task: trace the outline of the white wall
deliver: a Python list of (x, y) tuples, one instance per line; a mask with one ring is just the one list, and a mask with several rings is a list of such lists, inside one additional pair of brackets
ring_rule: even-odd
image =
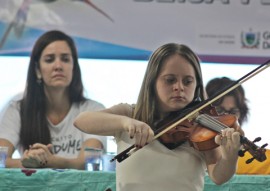
[[(82, 72), (83, 80), (87, 96), (102, 103), (107, 107), (111, 106), (118, 103), (135, 103), (137, 99), (138, 94), (144, 74), (147, 63), (146, 61), (111, 60), (104, 60), (80, 59), (80, 63)], [(267, 142), (270, 142), (270, 134), (268, 133), (269, 125), (267, 121), (269, 112), (270, 100), (270, 90), (268, 84), (270, 81), (270, 69), (265, 70), (243, 84), (249, 102), (249, 106), (251, 110), (248, 123), (243, 125), (247, 137), (251, 140), (258, 136), (262, 136), (262, 141), (257, 145), (261, 145)], [(0, 57), (0, 91), (1, 95), (0, 100), (0, 108), (14, 95), (24, 89), (26, 79), (29, 57)], [(204, 80), (205, 84), (211, 79), (215, 77), (226, 76), (236, 80), (249, 72), (259, 65), (222, 64), (203, 63), (202, 66)], [(109, 150), (114, 151), (116, 147), (113, 145), (109, 145)]]

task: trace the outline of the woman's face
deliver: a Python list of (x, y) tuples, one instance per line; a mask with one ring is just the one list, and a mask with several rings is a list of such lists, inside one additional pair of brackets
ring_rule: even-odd
[(229, 114), (233, 114), (237, 116), (238, 117), (240, 117), (240, 112), (238, 107), (237, 106), (236, 101), (234, 96), (228, 95), (224, 97), (222, 103), (218, 106), (216, 106), (216, 109), (219, 114), (223, 114), (225, 113)]
[(193, 100), (197, 83), (196, 80), (195, 72), (191, 64), (187, 60), (180, 56), (176, 54), (168, 58), (163, 65), (161, 69), (160, 73), (157, 78), (156, 85), (156, 89), (158, 105), (159, 110), (162, 116), (169, 112), (180, 110), (186, 106)]
[(65, 41), (54, 41), (46, 47), (45, 48), (42, 53), (39, 61), (40, 67), (40, 68), (37, 72), (37, 76), (42, 78), (45, 87), (48, 88), (65, 88), (69, 86), (72, 80), (73, 74), (73, 60), (71, 50), (68, 45)]

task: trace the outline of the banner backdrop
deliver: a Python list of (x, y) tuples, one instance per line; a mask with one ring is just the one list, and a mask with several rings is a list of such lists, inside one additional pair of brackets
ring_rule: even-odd
[(75, 39), (80, 57), (85, 58), (118, 59), (148, 59), (152, 51), (164, 43), (173, 42), (185, 44), (194, 50), (204, 62), (247, 63), (260, 64), (270, 58), (270, 0), (0, 0), (0, 55), (29, 55), (36, 39), (47, 30), (56, 29), (64, 31)]

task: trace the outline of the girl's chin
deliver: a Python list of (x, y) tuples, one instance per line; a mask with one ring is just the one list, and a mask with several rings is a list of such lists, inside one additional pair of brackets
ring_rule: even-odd
[(168, 110), (169, 114), (171, 112), (175, 112), (179, 111), (185, 107), (175, 107)]
[(177, 104), (174, 103), (170, 105), (169, 104), (169, 108), (167, 105), (167, 108), (162, 109), (162, 112), (167, 113), (175, 112), (179, 111), (184, 108), (187, 104), (181, 103), (175, 103)]
[(175, 104), (172, 106), (172, 110), (177, 111), (182, 110), (180, 109), (186, 108), (184, 107), (188, 104), (179, 103), (177, 104)]

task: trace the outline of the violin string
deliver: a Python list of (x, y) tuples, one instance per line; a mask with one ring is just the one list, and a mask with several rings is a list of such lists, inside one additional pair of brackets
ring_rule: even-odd
[(196, 123), (197, 122), (202, 125), (206, 127), (210, 128), (210, 129), (220, 133), (224, 128), (227, 128), (227, 126), (222, 123), (214, 118), (209, 116), (210, 115), (204, 114), (199, 115), (196, 119)]
[(217, 132), (221, 132), (224, 128), (226, 128), (228, 127), (216, 119), (206, 114), (204, 114), (204, 116), (207, 122), (212, 124), (213, 129), (217, 131)]

